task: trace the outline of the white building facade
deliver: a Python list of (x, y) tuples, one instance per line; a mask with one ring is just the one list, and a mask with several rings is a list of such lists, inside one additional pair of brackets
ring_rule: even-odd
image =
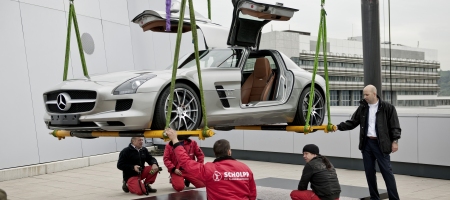
[[(411, 47), (393, 44), (391, 48), (392, 56), (392, 60), (389, 59), (389, 44), (381, 44), (382, 84), (382, 95), (384, 100), (391, 101), (398, 106), (427, 106), (450, 105), (450, 98), (442, 97), (438, 97), (439, 86), (437, 82), (440, 76), (438, 71), (440, 68), (437, 55), (437, 50)], [(339, 39), (327, 38), (327, 55), (330, 90), (330, 102), (332, 106), (356, 106), (362, 97), (362, 89), (364, 86), (363, 48), (362, 37), (354, 37), (346, 39)], [(310, 36), (309, 33), (294, 31), (275, 31), (262, 34), (260, 49), (269, 48), (276, 49), (286, 54), (302, 68), (312, 72), (314, 67), (314, 59), (317, 41), (317, 37)], [(323, 58), (319, 58), (318, 71), (320, 75), (324, 76)]]

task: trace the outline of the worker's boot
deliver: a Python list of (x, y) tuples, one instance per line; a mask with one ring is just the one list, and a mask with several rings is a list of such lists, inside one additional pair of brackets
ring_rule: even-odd
[(122, 188), (125, 193), (128, 193), (129, 191), (129, 190), (125, 181), (123, 181), (123, 183)]
[(149, 193), (156, 193), (157, 191), (157, 189), (153, 189), (150, 185), (151, 184), (147, 184), (145, 186), (148, 194)]

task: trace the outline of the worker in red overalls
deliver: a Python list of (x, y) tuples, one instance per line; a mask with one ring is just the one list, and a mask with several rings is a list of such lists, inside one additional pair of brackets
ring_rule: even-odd
[[(163, 158), (165, 166), (167, 167), (170, 174), (170, 181), (173, 188), (177, 191), (182, 191), (185, 187), (189, 187), (191, 182), (196, 188), (200, 188), (205, 187), (204, 183), (196, 178), (188, 171), (182, 168), (178, 162), (173, 149), (173, 144), (174, 143), (170, 142), (166, 145)], [(189, 158), (203, 164), (204, 160), (204, 153), (199, 147), (196, 141), (189, 139), (189, 136), (178, 136), (180, 143), (188, 154)]]
[(239, 200), (255, 200), (257, 195), (256, 186), (252, 172), (247, 165), (231, 157), (231, 151), (230, 144), (227, 140), (223, 139), (216, 141), (213, 146), (213, 150), (216, 158), (213, 162), (209, 162), (205, 164), (196, 162), (189, 157), (186, 151), (182, 146), (185, 142), (179, 142), (176, 131), (170, 129), (166, 129), (165, 132), (172, 142), (175, 155), (181, 166), (194, 175), (194, 177), (202, 181), (206, 187), (207, 199), (212, 200), (226, 199)]

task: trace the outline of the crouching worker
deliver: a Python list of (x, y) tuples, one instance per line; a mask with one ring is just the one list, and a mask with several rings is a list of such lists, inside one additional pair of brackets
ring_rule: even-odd
[(252, 172), (248, 166), (232, 158), (231, 155), (230, 143), (226, 140), (222, 139), (215, 142), (213, 148), (216, 158), (213, 162), (209, 162), (205, 164), (194, 161), (188, 155), (177, 138), (177, 133), (171, 129), (166, 129), (165, 131), (167, 135), (171, 140), (173, 145), (173, 150), (180, 166), (186, 171), (194, 175), (198, 179), (204, 183), (206, 187), (207, 199), (211, 200), (224, 199), (230, 199), (243, 200), (245, 199), (256, 200), (256, 186)]
[[(167, 168), (170, 175), (170, 181), (173, 188), (177, 191), (181, 191), (191, 183), (197, 188), (205, 187), (203, 182), (195, 178), (196, 174), (193, 174), (181, 167), (175, 155), (173, 148), (173, 143), (169, 142), (165, 147), (163, 159), (164, 163)], [(202, 151), (199, 147), (196, 141), (189, 139), (189, 136), (178, 136), (179, 143), (186, 151), (188, 156), (191, 160), (195, 160), (199, 163), (203, 164), (204, 160), (204, 155)]]
[[(149, 185), (154, 183), (158, 173), (160, 169), (156, 159), (149, 154), (147, 148), (143, 147), (143, 137), (132, 137), (131, 142), (128, 147), (124, 148), (120, 153), (117, 165), (118, 169), (122, 170), (123, 174), (123, 183), (122, 187), (123, 191), (127, 193), (130, 192), (139, 195), (158, 192)], [(145, 166), (145, 162), (147, 162), (149, 166)]]
[[(319, 149), (316, 145), (312, 144), (304, 145), (303, 152), (303, 157), (306, 162), (302, 174), (301, 179), (298, 185), (298, 190), (292, 191), (290, 195), (293, 200), (332, 200), (339, 199), (340, 194), (341, 190), (336, 171), (333, 165), (329, 161), (326, 157), (319, 154)], [(307, 190), (308, 186), (308, 183), (311, 183), (312, 190)]]

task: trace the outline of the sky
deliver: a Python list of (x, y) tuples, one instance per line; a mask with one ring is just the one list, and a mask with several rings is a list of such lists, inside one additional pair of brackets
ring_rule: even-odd
[[(450, 6), (450, 1), (446, 0), (435, 0), (431, 1), (419, 0), (410, 0), (396, 1), (390, 1), (391, 17), (391, 39), (393, 44), (400, 44), (412, 47), (418, 47), (428, 49), (434, 49), (438, 50), (438, 60), (441, 64), (441, 70), (450, 70), (450, 40), (446, 38), (450, 35), (450, 12), (447, 11)], [(361, 1), (353, 0), (330, 0), (326, 2), (325, 9), (327, 13), (327, 34), (329, 38), (344, 39), (353, 36), (362, 36), (361, 13)], [(271, 22), (263, 28), (263, 32), (292, 29), (291, 30), (310, 32), (312, 36), (317, 36), (319, 26), (320, 14), (320, 0), (272, 0), (271, 2), (277, 2), (284, 3), (284, 6), (299, 9), (291, 20), (287, 22)], [(232, 12), (233, 8), (231, 0), (211, 0), (212, 21), (227, 27), (231, 26)], [(379, 0), (380, 30), (380, 41), (389, 41), (388, 0)], [(206, 17), (208, 16), (207, 0), (194, 0), (194, 9)], [(257, 2), (269, 2), (266, 0), (260, 0)]]

